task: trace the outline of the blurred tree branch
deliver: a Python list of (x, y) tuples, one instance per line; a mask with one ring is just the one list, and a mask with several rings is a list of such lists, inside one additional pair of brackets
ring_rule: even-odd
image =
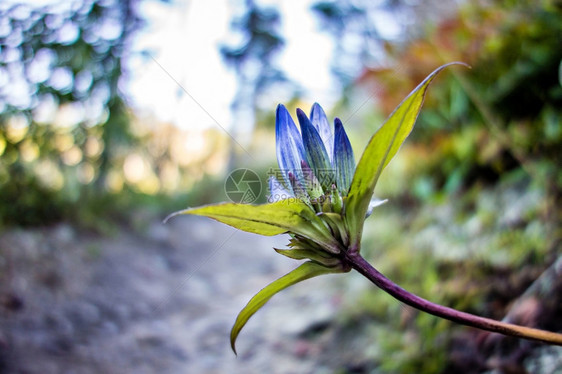
[[(53, 190), (52, 186), (36, 183), (38, 169), (50, 164), (64, 182), (56, 183), (62, 194), (61, 201), (76, 202), (87, 193), (104, 194), (106, 178), (115, 157), (123, 146), (134, 143), (134, 137), (129, 130), (129, 121), (119, 84), (124, 72), (123, 61), (127, 56), (131, 36), (142, 24), (136, 12), (139, 0), (114, 1), (84, 0), (69, 2), (63, 2), (41, 7), (21, 4), (0, 7), (0, 142), (4, 143), (0, 172), (0, 187), (2, 199), (17, 207), (12, 213), (0, 212), (0, 221), (31, 222), (42, 221), (44, 213), (39, 212), (41, 204), (29, 205), (29, 199), (38, 189)], [(12, 194), (9, 185), (16, 180), (31, 188)], [(13, 136), (19, 131), (22, 136)], [(55, 178), (47, 175), (44, 179)]]

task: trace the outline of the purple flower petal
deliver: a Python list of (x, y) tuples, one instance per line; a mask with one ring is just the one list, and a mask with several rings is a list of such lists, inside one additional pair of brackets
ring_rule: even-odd
[(285, 179), (286, 186), (291, 186), (287, 173), (291, 172), (295, 175), (301, 175), (301, 161), (305, 159), (305, 152), (303, 147), (302, 138), (294, 122), (284, 105), (279, 104), (276, 113), (276, 147), (278, 164)]
[(388, 201), (388, 199), (381, 200), (373, 196), (370, 201), (366, 215), (365, 219), (366, 218), (368, 218), (372, 213), (375, 207), (382, 205)]
[(273, 176), (270, 176), (269, 181), (269, 188), (270, 194), (268, 198), (269, 203), (275, 202), (292, 197), (294, 197), (294, 194), (286, 189), (282, 182), (278, 180)]
[(334, 182), (333, 177), (334, 177), (331, 163), (323, 142), (318, 132), (302, 110), (297, 109), (297, 116), (301, 127), (303, 143), (307, 162), (319, 181), (324, 191), (328, 191), (332, 183)]
[(329, 122), (323, 109), (318, 103), (314, 103), (311, 110), (310, 116), (310, 120), (312, 124), (316, 129), (322, 140), (328, 155), (331, 163), (333, 159), (333, 140), (334, 140)]
[(338, 190), (342, 195), (346, 196), (351, 183), (355, 168), (355, 163), (353, 151), (350, 142), (340, 119), (336, 118), (334, 122), (335, 131), (334, 150), (334, 164), (336, 175), (336, 183)]

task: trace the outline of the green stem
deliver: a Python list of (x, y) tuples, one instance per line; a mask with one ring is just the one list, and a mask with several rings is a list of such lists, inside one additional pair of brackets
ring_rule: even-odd
[(431, 302), (409, 292), (398, 286), (378, 271), (357, 253), (352, 253), (346, 252), (344, 256), (349, 265), (371, 281), (377, 286), (398, 300), (410, 306), (433, 315), (461, 324), (493, 332), (527, 339), (540, 341), (555, 345), (562, 345), (562, 334), (512, 324), (478, 316), (460, 311)]

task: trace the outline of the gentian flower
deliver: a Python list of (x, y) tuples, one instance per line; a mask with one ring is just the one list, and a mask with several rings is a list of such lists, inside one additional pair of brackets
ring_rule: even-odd
[(236, 354), (235, 342), (239, 332), (253, 314), (258, 310), (276, 293), (294, 284), (309, 278), (330, 273), (346, 272), (355, 269), (378, 286), (399, 300), (435, 315), (472, 326), (492, 331), (562, 344), (562, 335), (548, 332), (525, 328), (472, 315), (434, 304), (409, 293), (388, 280), (360, 256), (361, 242), (364, 221), (381, 201), (372, 198), (374, 189), (380, 175), (412, 130), (423, 103), (427, 88), (438, 73), (450, 64), (446, 64), (435, 70), (407, 96), (370, 140), (356, 167), (350, 142), (340, 120), (335, 118), (333, 133), (323, 110), (318, 104), (313, 104), (309, 119), (301, 109), (296, 110), (301, 132), (296, 126), (287, 109), (282, 104), (277, 107), (276, 120), (277, 157), (281, 175), (269, 179), (271, 195), (267, 204), (259, 205), (224, 203), (182, 210), (171, 215), (189, 214), (206, 216), (248, 232), (269, 236), (287, 233), (290, 237), (287, 249), (274, 249), (279, 253), (291, 258), (307, 261), (286, 275), (276, 280), (257, 293), (240, 312), (231, 331), (231, 347)]
[[(321, 204), (329, 200), (333, 203), (338, 202), (347, 195), (355, 169), (355, 160), (351, 144), (340, 119), (335, 117), (333, 133), (330, 128), (328, 120), (324, 111), (318, 103), (314, 103), (310, 115), (310, 120), (301, 109), (296, 109), (301, 131), (300, 133), (285, 106), (279, 104), (276, 111), (276, 152), (282, 180), (277, 179), (275, 175), (269, 178), (270, 195), (268, 201), (273, 202), (288, 198), (301, 198), (319, 212), (324, 208)], [(370, 203), (367, 215), (371, 213), (373, 208), (387, 201), (373, 198)]]
[(346, 133), (340, 120), (336, 118), (334, 122), (334, 134), (331, 130), (325, 112), (319, 104), (315, 103), (311, 109), (310, 120), (302, 110), (297, 109), (297, 116), (300, 124), (301, 132), (297, 130), (296, 126), (286, 108), (282, 104), (278, 105), (276, 115), (276, 145), (278, 164), (284, 180), (278, 180), (273, 176), (269, 179), (271, 195), (269, 201), (278, 201), (288, 197), (303, 197), (309, 204), (321, 203), (335, 193), (346, 195), (349, 188), (355, 167), (353, 151)]

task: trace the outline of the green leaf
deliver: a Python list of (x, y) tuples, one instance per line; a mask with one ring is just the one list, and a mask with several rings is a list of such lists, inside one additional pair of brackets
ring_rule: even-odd
[(270, 236), (291, 232), (299, 234), (320, 244), (330, 252), (339, 253), (340, 249), (338, 244), (332, 236), (329, 229), (308, 205), (301, 200), (292, 198), (262, 205), (257, 205), (230, 203), (223, 203), (182, 210), (171, 215), (166, 220), (174, 216), (184, 214), (205, 216), (247, 232)]
[(349, 243), (349, 237), (344, 222), (343, 222), (341, 214), (327, 212), (323, 212), (317, 216), (323, 219), (330, 228), (332, 232), (332, 235), (339, 239), (346, 247)]
[(329, 268), (313, 262), (306, 262), (289, 273), (273, 282), (258, 292), (241, 311), (238, 315), (230, 335), (231, 348), (236, 355), (235, 343), (240, 331), (251, 317), (264, 305), (270, 300), (272, 296), (286, 288), (299, 282), (310, 278), (325, 274), (343, 272), (342, 268)]
[(341, 260), (335, 257), (329, 256), (326, 252), (322, 252), (317, 250), (307, 248), (303, 248), (281, 249), (273, 248), (276, 252), (289, 258), (298, 260), (309, 259), (313, 261), (329, 267), (339, 264)]
[(428, 86), (440, 71), (453, 64), (469, 65), (459, 62), (454, 62), (439, 67), (434, 71), (408, 95), (394, 111), (379, 130), (373, 136), (369, 142), (356, 168), (345, 206), (345, 219), (351, 236), (350, 241), (350, 248), (359, 249), (365, 217), (367, 213), (369, 204), (379, 177), (383, 170), (394, 156), (412, 130), (422, 106)]

